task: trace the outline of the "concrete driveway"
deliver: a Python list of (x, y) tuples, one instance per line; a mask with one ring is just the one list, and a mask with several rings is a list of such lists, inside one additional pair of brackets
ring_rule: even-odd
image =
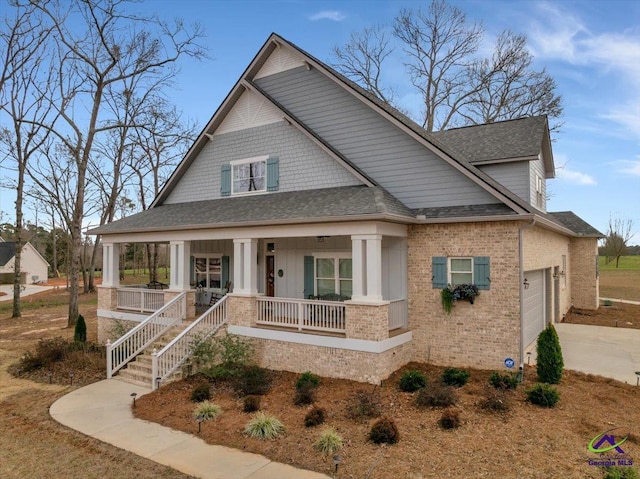
[[(44, 291), (49, 290), (54, 288), (54, 286), (48, 286), (32, 285), (24, 285), (25, 289), (21, 292), (20, 296), (21, 298)], [(0, 291), (7, 294), (0, 296), (0, 302), (5, 301), (13, 301), (13, 285), (0, 285)]]
[(565, 368), (578, 371), (611, 378), (624, 382), (635, 385), (638, 377), (635, 372), (640, 372), (640, 330), (636, 329), (607, 327), (575, 324), (560, 323), (554, 325), (559, 337), (563, 354)]

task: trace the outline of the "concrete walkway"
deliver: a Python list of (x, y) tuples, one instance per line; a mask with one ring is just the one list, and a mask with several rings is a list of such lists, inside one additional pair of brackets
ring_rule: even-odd
[(325, 479), (329, 477), (318, 473), (297, 469), (287, 465), (274, 462), (260, 455), (248, 453), (225, 447), (207, 444), (200, 438), (153, 423), (134, 418), (130, 410), (132, 402), (131, 393), (137, 393), (138, 398), (151, 390), (115, 379), (101, 381), (76, 390), (57, 400), (50, 408), (50, 414), (59, 423), (100, 440), (190, 475), (204, 479)]
[[(640, 330), (627, 328), (619, 328), (576, 324), (560, 323), (554, 325), (559, 337), (562, 349), (565, 368), (578, 371), (611, 378), (634, 385), (637, 381), (636, 371), (640, 372)], [(532, 363), (536, 360), (533, 356)]]

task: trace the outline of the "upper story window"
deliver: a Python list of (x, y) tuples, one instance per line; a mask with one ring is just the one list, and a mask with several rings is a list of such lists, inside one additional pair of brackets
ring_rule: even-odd
[(247, 159), (239, 160), (231, 162), (232, 172), (232, 194), (237, 194), (266, 191), (266, 156), (261, 156)]
[(221, 174), (221, 196), (240, 195), (255, 194), (267, 191), (277, 191), (279, 188), (279, 161), (277, 157), (269, 156), (260, 156), (232, 161), (230, 163), (222, 165)]
[(539, 208), (543, 208), (544, 204), (544, 195), (543, 180), (541, 176), (537, 175), (536, 176), (536, 187), (535, 191), (536, 195), (536, 206)]

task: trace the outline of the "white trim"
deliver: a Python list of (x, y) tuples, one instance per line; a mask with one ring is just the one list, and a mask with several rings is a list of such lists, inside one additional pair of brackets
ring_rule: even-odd
[[(270, 155), (262, 155), (255, 157), (240, 159), (230, 161), (231, 171), (231, 189), (230, 196), (243, 196), (267, 193), (268, 174), (267, 167), (267, 160)], [(237, 166), (247, 164), (253, 164), (255, 163), (263, 163), (264, 165), (263, 188), (254, 190), (244, 191), (235, 191), (234, 185), (236, 180), (235, 179), (234, 168)]]
[(228, 163), (232, 166), (240, 164), (258, 162), (262, 161), (266, 161), (269, 157), (269, 155), (261, 155), (259, 156), (234, 160), (232, 160)]
[(130, 321), (141, 322), (148, 318), (150, 314), (140, 314), (117, 311), (114, 311), (102, 309), (97, 309), (97, 316), (101, 318), (116, 320), (123, 320)]
[(229, 334), (233, 334), (241, 336), (315, 346), (357, 351), (379, 354), (407, 343), (412, 340), (412, 332), (410, 331), (401, 334), (381, 341), (373, 341), (325, 336), (257, 328), (243, 326), (229, 325), (227, 330)]

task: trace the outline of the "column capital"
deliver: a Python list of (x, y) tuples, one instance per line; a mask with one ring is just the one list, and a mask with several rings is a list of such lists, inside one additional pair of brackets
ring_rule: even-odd
[(382, 240), (383, 236), (382, 234), (357, 234), (355, 235), (351, 235), (351, 239), (354, 240)]

